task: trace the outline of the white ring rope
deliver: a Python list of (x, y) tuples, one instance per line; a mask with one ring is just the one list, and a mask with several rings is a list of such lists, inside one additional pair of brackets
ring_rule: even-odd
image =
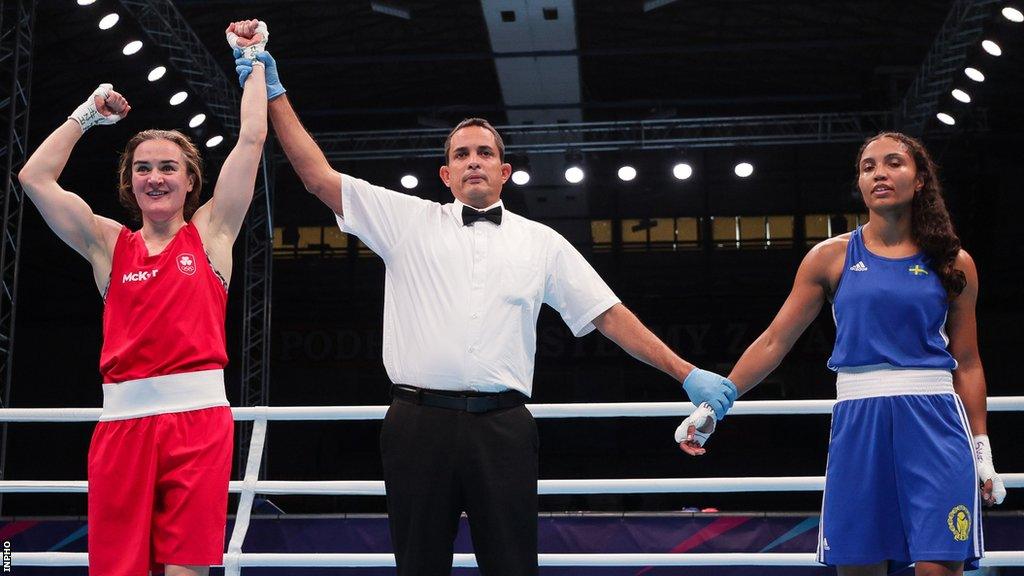
[[(824, 477), (820, 476), (797, 477), (656, 478), (652, 479), (562, 479), (538, 480), (538, 495), (668, 493), (724, 493), (757, 492), (822, 491), (824, 486)], [(251, 482), (253, 493), (269, 495), (385, 496), (384, 481), (297, 481), (264, 480)], [(46, 481), (8, 480), (0, 482), (0, 493), (87, 493), (87, 481)], [(1024, 488), (1024, 473), (1000, 474), (1007, 488)], [(229, 489), (231, 493), (246, 493), (247, 482), (231, 481)]]
[[(526, 406), (536, 418), (651, 417), (676, 417), (689, 415), (695, 407), (690, 402), (628, 402), (624, 403), (581, 403), (531, 404)], [(369, 420), (382, 419), (388, 406), (307, 406), (303, 407), (236, 407), (231, 409), (236, 421), (252, 421), (264, 416), (270, 421)], [(836, 400), (771, 400), (767, 401), (737, 401), (729, 412), (730, 415), (775, 415), (830, 414)], [(82, 422), (97, 421), (102, 410), (98, 408), (0, 408), (0, 422)], [(1024, 411), (1024, 396), (1003, 396), (987, 398), (988, 412)]]
[[(674, 554), (668, 553), (634, 554), (597, 553), (589, 554), (547, 554), (538, 554), (539, 565), (543, 567), (652, 566), (820, 566), (814, 553), (692, 553)], [(238, 555), (240, 567), (395, 567), (393, 554), (302, 553), (284, 554), (261, 553), (249, 553)], [(87, 566), (87, 553), (31, 552), (14, 552), (12, 559), (14, 566)], [(986, 567), (1024, 566), (1024, 551), (988, 551), (980, 561), (980, 565)], [(477, 567), (474, 554), (453, 554), (453, 567)]]
[[(395, 567), (393, 554), (245, 554), (240, 551), (248, 528), (254, 494), (297, 495), (385, 495), (383, 481), (258, 481), (258, 476), (268, 420), (372, 420), (384, 418), (387, 406), (264, 407), (232, 408), (235, 421), (255, 421), (244, 480), (231, 482), (228, 491), (241, 494), (235, 525), (224, 561), (225, 576), (239, 576), (242, 567)], [(565, 494), (687, 493), (773, 491), (822, 491), (825, 477), (805, 477), (695, 478), (671, 479), (538, 480), (539, 495)], [(712, 566), (725, 565), (788, 566), (817, 566), (816, 554), (758, 553), (658, 554), (539, 554), (539, 566)], [(691, 403), (663, 402), (659, 403), (545, 404), (527, 406), (534, 416), (540, 418), (686, 416), (695, 408)], [(834, 400), (808, 400), (804, 401), (748, 401), (736, 403), (731, 411), (733, 415), (774, 414), (828, 414), (833, 410)], [(0, 409), (0, 422), (78, 422), (99, 420), (100, 410), (80, 408)], [(7, 481), (0, 481), (0, 493), (87, 493), (87, 481)], [(12, 554), (12, 564), (20, 566), (88, 566), (88, 555), (84, 553), (18, 552)], [(1024, 551), (1005, 552), (987, 552), (981, 562), (983, 566), (1024, 566)], [(988, 398), (988, 411), (1024, 411), (1024, 397)], [(1001, 475), (1007, 488), (1024, 488), (1024, 473)], [(453, 567), (476, 567), (475, 555), (454, 554)]]

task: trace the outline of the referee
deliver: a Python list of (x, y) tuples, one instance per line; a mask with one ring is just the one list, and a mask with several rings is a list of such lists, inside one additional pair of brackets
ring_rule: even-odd
[(523, 576), (537, 574), (538, 444), (536, 424), (524, 404), (531, 395), (536, 345), (536, 322), (542, 303), (553, 307), (578, 338), (596, 328), (626, 351), (683, 383), (693, 403), (708, 402), (723, 416), (735, 398), (735, 386), (722, 376), (698, 369), (679, 357), (637, 320), (573, 246), (554, 230), (505, 210), (499, 196), (511, 173), (500, 135), (487, 121), (472, 117), (455, 126), (445, 143), (445, 161), (439, 176), (455, 197), (453, 203), (441, 204), (386, 189), (335, 171), (296, 117), (272, 62), (267, 67), (270, 118), (284, 151), (306, 187), (335, 212), (341, 230), (355, 235), (386, 262), (382, 358), (392, 385), (393, 401), (382, 426), (381, 445), (391, 534), (400, 576), (450, 574), (459, 516), (466, 511), (478, 562), (482, 575)]

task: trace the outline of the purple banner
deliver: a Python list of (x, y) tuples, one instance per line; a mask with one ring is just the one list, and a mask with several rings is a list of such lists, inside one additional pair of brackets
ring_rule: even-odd
[[(740, 514), (602, 514), (543, 514), (539, 520), (540, 553), (727, 553), (731, 552), (808, 553), (816, 549), (818, 516), (812, 515)], [(384, 553), (392, 551), (386, 517), (377, 515), (351, 516), (254, 516), (245, 543), (244, 552), (281, 553)], [(9, 542), (13, 552), (46, 551), (85, 552), (87, 528), (83, 519), (0, 519), (0, 541)], [(628, 567), (602, 568), (541, 568), (542, 576), (693, 576), (816, 575), (835, 574), (827, 567)], [(1024, 548), (1024, 516), (1017, 514), (987, 515), (984, 520), (987, 550), (1012, 550)], [(394, 569), (275, 569), (243, 569), (244, 576), (283, 576), (298, 573), (304, 576), (349, 574), (382, 575), (394, 574)], [(42, 575), (75, 576), (87, 574), (83, 568), (15, 568), (13, 573), (28, 576)], [(473, 552), (467, 521), (463, 518), (455, 547), (457, 553)], [(1000, 569), (1001, 576), (1024, 575), (1024, 568)], [(475, 569), (454, 569), (453, 574), (465, 576), (479, 573)]]

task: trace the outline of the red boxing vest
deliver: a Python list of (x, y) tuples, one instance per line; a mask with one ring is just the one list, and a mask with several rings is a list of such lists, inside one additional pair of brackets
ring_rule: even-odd
[(166, 375), (224, 368), (227, 363), (225, 327), (227, 292), (224, 285), (208, 261), (199, 233), (191, 222), (178, 231), (171, 243), (159, 255), (149, 256), (141, 233), (122, 228), (114, 248), (110, 282), (106, 297), (103, 321), (104, 337), (100, 360), (100, 370), (105, 384)]

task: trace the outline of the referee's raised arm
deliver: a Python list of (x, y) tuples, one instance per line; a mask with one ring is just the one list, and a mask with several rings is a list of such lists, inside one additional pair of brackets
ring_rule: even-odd
[(273, 128), (289, 161), (308, 191), (315, 195), (338, 215), (342, 215), (341, 182), (341, 174), (330, 166), (323, 152), (302, 124), (285, 94), (282, 94), (269, 102), (268, 109)]
[[(289, 161), (299, 176), (307, 190), (315, 195), (337, 214), (342, 216), (341, 185), (341, 174), (330, 167), (323, 152), (302, 124), (290, 103), (280, 79), (275, 59), (265, 50), (260, 59), (265, 65), (265, 73), (267, 88), (268, 110), (273, 128)], [(243, 83), (248, 72), (240, 66), (237, 70)], [(252, 31), (241, 31), (236, 37), (242, 37)]]

